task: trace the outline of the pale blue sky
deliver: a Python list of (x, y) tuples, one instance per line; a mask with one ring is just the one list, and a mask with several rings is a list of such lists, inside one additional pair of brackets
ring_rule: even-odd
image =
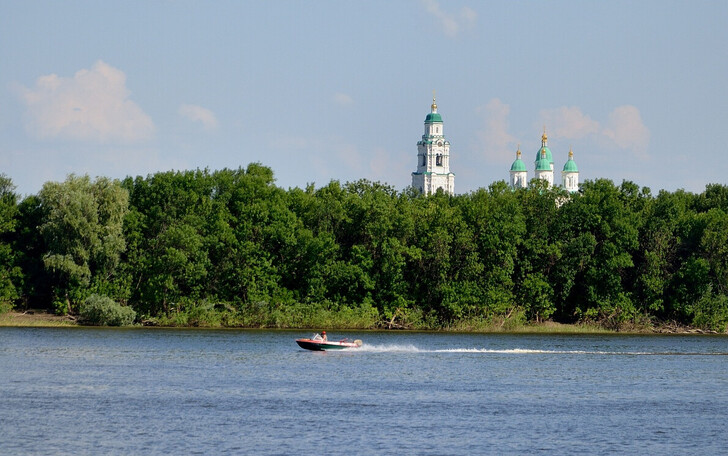
[(120, 178), (176, 169), (239, 167), (255, 161), (273, 168), (278, 184), (284, 188), (364, 178), (406, 188), (416, 167), (417, 146), (434, 89), (450, 147), (457, 194), (470, 191), (507, 177), (519, 143), (531, 177), (544, 124), (558, 172), (572, 146), (582, 179), (632, 180), (651, 189), (702, 191), (706, 184), (727, 182), (724, 146), (728, 124), (728, 1), (611, 1), (341, 1), (66, 1), (0, 0), (0, 171), (11, 177), (22, 194), (36, 194), (47, 180), (63, 180), (69, 172)]

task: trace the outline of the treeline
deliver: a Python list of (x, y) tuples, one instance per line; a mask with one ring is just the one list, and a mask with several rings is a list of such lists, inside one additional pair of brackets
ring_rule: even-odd
[(45, 307), (58, 313), (102, 315), (104, 311), (152, 324), (211, 325), (285, 327), (337, 327), (477, 328), (498, 322), (593, 322), (612, 328), (668, 322), (724, 331), (728, 322), (728, 186), (708, 185), (702, 194), (660, 191), (657, 196), (629, 181), (618, 185), (603, 179), (583, 183), (579, 193), (571, 195), (533, 180), (529, 188), (512, 191), (503, 181), (468, 194), (422, 196), (413, 191), (396, 192), (392, 187), (367, 181), (285, 190), (275, 185), (271, 168), (253, 164), (238, 170), (167, 172), (120, 181), (71, 175), (63, 183), (47, 182), (39, 193), (19, 201), (9, 178), (0, 177), (0, 301), (5, 308)]

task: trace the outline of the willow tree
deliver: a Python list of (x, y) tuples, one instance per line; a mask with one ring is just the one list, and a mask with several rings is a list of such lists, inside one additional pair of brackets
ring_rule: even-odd
[(92, 182), (89, 176), (70, 175), (64, 183), (54, 182), (46, 183), (39, 194), (43, 215), (43, 222), (39, 228), (48, 249), (43, 256), (44, 265), (54, 276), (56, 310), (60, 312), (73, 312), (77, 304), (94, 291), (106, 291), (126, 245), (122, 229), (123, 220), (128, 210), (128, 192), (116, 181), (101, 177)]

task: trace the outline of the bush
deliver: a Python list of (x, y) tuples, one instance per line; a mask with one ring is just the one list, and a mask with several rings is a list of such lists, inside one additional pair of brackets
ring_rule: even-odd
[(215, 303), (205, 300), (198, 303), (190, 301), (184, 300), (180, 305), (180, 311), (159, 317), (158, 322), (164, 326), (181, 326), (204, 327), (239, 326), (235, 318), (236, 311), (233, 307), (226, 303)]
[(693, 325), (703, 329), (712, 330), (720, 332), (725, 332), (728, 325), (728, 297), (724, 295), (715, 293), (709, 291), (695, 304), (695, 314), (693, 320)]
[(82, 303), (80, 311), (80, 322), (83, 324), (101, 326), (124, 326), (131, 325), (134, 321), (136, 317), (136, 312), (129, 307), (122, 306), (108, 297), (93, 294)]
[(0, 314), (1, 314), (12, 311), (13, 307), (12, 303), (8, 301), (4, 301), (0, 300)]

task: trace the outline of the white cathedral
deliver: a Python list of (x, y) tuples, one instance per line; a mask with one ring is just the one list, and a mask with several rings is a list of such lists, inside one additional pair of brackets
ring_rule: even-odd
[[(412, 173), (412, 186), (424, 194), (429, 195), (435, 193), (440, 189), (450, 195), (454, 195), (454, 173), (450, 172), (450, 143), (444, 137), (442, 116), (437, 112), (437, 106), (433, 95), (431, 111), (426, 117), (424, 123), (424, 133), (421, 140), (417, 142), (418, 150), (418, 158), (417, 170)], [(554, 162), (551, 151), (547, 145), (547, 137), (545, 129), (542, 138), (542, 144), (537, 153), (535, 163), (535, 178), (545, 180), (549, 186), (554, 186)], [(573, 152), (570, 148), (567, 162), (563, 168), (561, 175), (563, 188), (570, 192), (578, 192), (579, 176), (578, 169), (573, 159)], [(521, 158), (520, 146), (516, 152), (517, 156), (510, 169), (510, 184), (512, 188), (525, 188), (528, 184), (528, 173), (525, 165)]]
[[(547, 137), (545, 129), (542, 138), (542, 144), (537, 153), (535, 161), (535, 178), (545, 180), (549, 186), (554, 186), (554, 162), (551, 151), (547, 145)], [(573, 152), (570, 147), (567, 163), (564, 166), (561, 173), (562, 183), (562, 187), (570, 192), (578, 192), (579, 174), (577, 166), (573, 158)], [(521, 158), (520, 146), (516, 153), (516, 159), (513, 163), (510, 170), (510, 185), (514, 188), (525, 188), (528, 184), (528, 175), (526, 167)]]

